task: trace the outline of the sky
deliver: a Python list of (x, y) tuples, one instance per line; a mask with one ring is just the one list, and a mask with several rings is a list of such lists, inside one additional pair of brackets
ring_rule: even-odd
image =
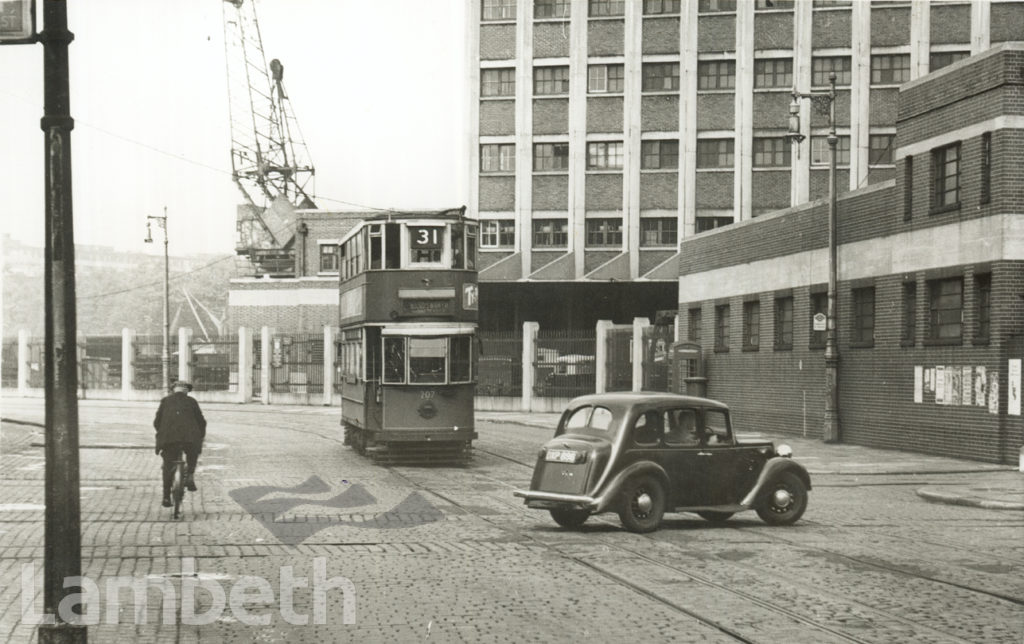
[[(145, 244), (146, 216), (167, 213), (170, 254), (234, 253), (236, 206), (243, 198), (230, 177), (230, 139), (222, 0), (91, 0), (68, 3), (69, 28), (76, 36), (69, 49), (72, 131), (72, 176), (76, 243), (103, 245), (131, 251), (162, 252), (161, 244)], [(466, 64), (464, 3), (459, 0), (255, 0), (266, 60), (278, 57), (284, 65), (284, 85), (316, 169), (315, 191), (319, 207), (328, 209), (400, 208), (437, 209), (464, 205), (468, 192), (464, 133)], [(30, 245), (44, 244), (43, 135), (39, 125), (43, 112), (43, 46), (35, 45), (0, 45), (0, 231)]]

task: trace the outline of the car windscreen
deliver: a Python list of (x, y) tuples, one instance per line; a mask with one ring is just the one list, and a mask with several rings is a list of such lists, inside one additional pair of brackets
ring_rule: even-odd
[(570, 412), (565, 420), (560, 433), (591, 433), (597, 435), (607, 435), (613, 419), (613, 413), (605, 407), (587, 405), (578, 408)]

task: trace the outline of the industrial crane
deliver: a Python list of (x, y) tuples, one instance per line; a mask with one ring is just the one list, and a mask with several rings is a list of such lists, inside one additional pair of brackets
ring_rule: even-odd
[(252, 0), (222, 0), (231, 131), (232, 176), (246, 202), (238, 207), (236, 253), (246, 256), (263, 273), (286, 273), (294, 269), (294, 254), (291, 249), (295, 234), (294, 208), (316, 208), (311, 195), (314, 169), (283, 83), (284, 67), (277, 58), (266, 63), (256, 12)]

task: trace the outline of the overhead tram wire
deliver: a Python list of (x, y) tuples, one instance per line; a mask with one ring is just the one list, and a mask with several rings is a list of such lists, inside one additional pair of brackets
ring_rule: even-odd
[[(78, 301), (95, 299), (128, 293), (157, 285), (162, 284), (162, 280), (152, 282), (143, 284), (122, 290), (105, 293), (86, 295), (88, 296), (78, 296)], [(193, 270), (178, 274), (169, 278), (172, 280), (179, 279), (197, 273), (222, 262), (235, 259), (237, 255), (226, 255)]]

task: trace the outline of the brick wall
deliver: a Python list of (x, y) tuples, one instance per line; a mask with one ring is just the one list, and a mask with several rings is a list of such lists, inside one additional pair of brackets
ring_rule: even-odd
[(910, 6), (888, 8), (877, 6), (871, 6), (871, 45), (877, 47), (906, 45), (910, 40)]
[(478, 207), (480, 211), (512, 211), (515, 206), (515, 176), (481, 176), (479, 183), (479, 198)]
[(568, 110), (569, 100), (565, 99), (537, 99), (533, 101), (533, 134), (564, 134), (568, 132)]
[(869, 103), (869, 125), (886, 126), (891, 126), (896, 122), (899, 94), (899, 90), (895, 88), (883, 88), (879, 89), (871, 89)]
[(556, 22), (540, 22), (534, 23), (533, 36), (533, 54), (535, 58), (565, 57), (569, 55), (569, 21), (558, 21)]
[(930, 13), (930, 36), (932, 45), (961, 43), (969, 46), (971, 25), (970, 14), (970, 6), (963, 5), (953, 6), (945, 6), (934, 4), (929, 7)]
[(589, 20), (588, 25), (588, 56), (607, 56), (624, 55), (624, 20)]
[(677, 131), (679, 127), (679, 95), (648, 95), (641, 98), (641, 131)]
[(791, 172), (787, 170), (782, 171), (776, 170), (759, 170), (752, 173), (751, 182), (751, 189), (756, 198), (757, 205), (761, 208), (779, 209), (788, 207), (790, 203)]
[(680, 30), (680, 22), (678, 17), (669, 17), (667, 18), (644, 18), (642, 28), (642, 44), (643, 54), (679, 54)]
[(678, 205), (678, 172), (642, 172), (640, 178), (640, 210), (651, 209), (664, 209), (675, 210)]
[(515, 105), (513, 100), (481, 100), (480, 104), (479, 125), (481, 136), (494, 135), (515, 135)]
[(706, 53), (730, 51), (735, 51), (736, 29), (735, 15), (709, 15), (699, 17), (698, 28), (698, 53)]
[(609, 251), (597, 251), (587, 250), (584, 254), (584, 271), (589, 272), (594, 270), (603, 264), (613, 259), (621, 253), (617, 250)]
[(754, 49), (792, 49), (794, 40), (793, 11), (788, 12), (777, 12), (755, 14), (754, 27)]
[(696, 204), (698, 208), (712, 209), (717, 208), (732, 208), (734, 196), (734, 172), (698, 172), (696, 176)]
[(753, 128), (784, 128), (788, 127), (789, 106), (792, 99), (789, 92), (766, 92), (760, 91), (753, 94)]
[(852, 41), (852, 23), (851, 10), (845, 9), (841, 10), (814, 10), (812, 21), (812, 37), (815, 48), (850, 48)]
[(516, 49), (515, 40), (516, 26), (512, 24), (502, 24), (496, 25), (482, 24), (480, 28), (480, 59), (485, 60), (505, 60), (515, 58)]
[[(697, 130), (734, 130), (735, 116), (735, 97), (732, 93), (724, 94), (697, 94)], [(788, 118), (788, 106), (786, 113)]]
[(586, 206), (588, 210), (619, 210), (622, 206), (622, 189), (623, 179), (621, 173), (608, 174), (604, 173), (587, 173), (586, 178)]
[(587, 131), (604, 133), (615, 132), (622, 132), (624, 123), (623, 112), (623, 97), (587, 97)]
[(991, 17), (990, 40), (993, 44), (1006, 41), (1020, 41), (1024, 36), (1024, 2), (1010, 2), (1006, 3), (991, 4)]
[(568, 206), (568, 175), (533, 175), (533, 198), (532, 209), (537, 210), (566, 210)]

